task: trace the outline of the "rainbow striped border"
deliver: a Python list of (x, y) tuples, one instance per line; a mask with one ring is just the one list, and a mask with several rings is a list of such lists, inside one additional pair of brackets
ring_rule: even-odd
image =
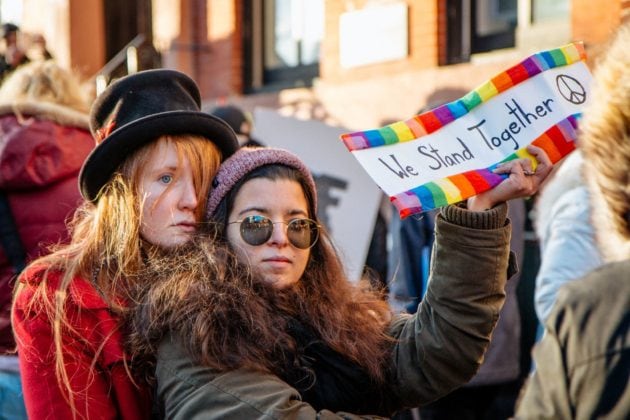
[[(493, 188), (505, 179), (508, 175), (492, 173), (494, 169), (501, 163), (515, 159), (529, 157), (536, 166), (536, 159), (529, 154), (525, 148), (521, 148), (498, 163), (486, 169), (473, 170), (451, 176), (427, 183), (402, 193), (390, 197), (390, 201), (397, 209), (402, 220), (412, 214), (423, 212), (457, 202)], [(554, 164), (575, 149), (575, 141), (577, 137), (577, 125), (581, 114), (574, 114), (554, 125), (533, 141), (531, 144), (542, 148), (546, 153)]]
[(576, 42), (555, 49), (537, 53), (529, 57), (520, 63), (497, 75), (459, 99), (426, 112), (404, 121), (396, 122), (378, 129), (342, 134), (341, 138), (348, 150), (353, 151), (414, 140), (432, 133), (471, 111), (476, 107), (502, 92), (548, 69), (572, 64), (587, 58), (582, 42)]

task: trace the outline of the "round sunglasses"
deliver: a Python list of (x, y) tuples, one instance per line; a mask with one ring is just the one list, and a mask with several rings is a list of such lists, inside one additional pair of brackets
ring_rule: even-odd
[(259, 215), (252, 215), (236, 221), (230, 222), (228, 224), (240, 223), (240, 233), (243, 240), (248, 244), (254, 246), (259, 246), (264, 244), (271, 238), (275, 224), (282, 224), (286, 225), (287, 238), (292, 245), (300, 249), (308, 249), (315, 245), (318, 239), (320, 226), (313, 220), (306, 218), (299, 218), (291, 220), (288, 222), (274, 222), (267, 217)]

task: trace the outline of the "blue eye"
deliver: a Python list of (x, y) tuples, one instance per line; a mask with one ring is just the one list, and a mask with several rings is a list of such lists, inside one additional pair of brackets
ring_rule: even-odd
[(173, 179), (172, 175), (163, 175), (159, 178), (160, 182), (161, 182), (165, 184), (169, 184)]

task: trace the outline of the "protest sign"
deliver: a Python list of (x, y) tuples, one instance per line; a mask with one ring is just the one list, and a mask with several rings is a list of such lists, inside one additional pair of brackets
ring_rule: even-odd
[(326, 226), (343, 258), (349, 277), (353, 280), (358, 280), (361, 276), (382, 194), (374, 183), (353, 157), (345, 149), (343, 145), (337, 140), (347, 129), (327, 125), (319, 121), (310, 120), (306, 121), (280, 115), (276, 110), (259, 107), (254, 110), (255, 131), (254, 136), (266, 145), (287, 149), (300, 157), (313, 173), (318, 191), (318, 218)]
[(531, 158), (535, 167), (535, 159), (526, 150), (526, 145), (533, 144), (544, 149), (554, 163), (575, 149), (577, 120), (590, 98), (589, 90), (591, 76), (584, 62), (585, 55), (582, 43), (574, 43), (559, 48), (534, 54), (518, 64), (499, 74), (459, 99), (404, 121), (400, 121), (378, 129), (343, 134), (341, 138), (347, 148), (388, 196), (403, 218), (413, 214), (460, 201), (494, 187), (507, 176), (492, 173), (499, 163), (522, 157)]

